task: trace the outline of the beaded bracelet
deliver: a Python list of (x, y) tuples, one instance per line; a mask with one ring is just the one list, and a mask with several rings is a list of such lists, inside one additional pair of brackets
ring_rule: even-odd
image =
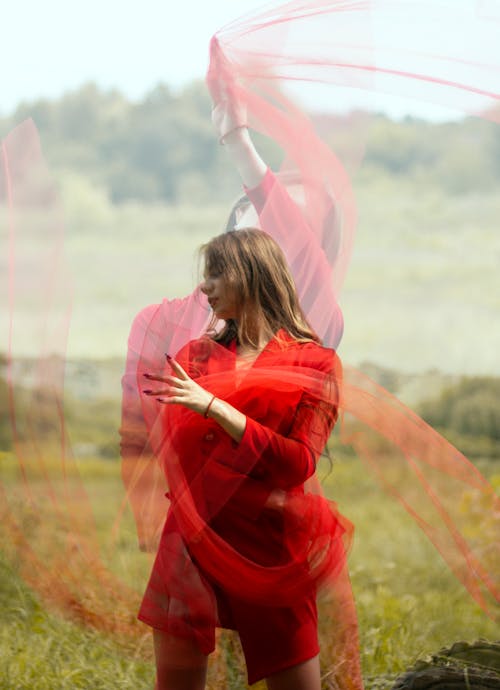
[(208, 418), (208, 414), (211, 407), (216, 397), (217, 396), (213, 395), (205, 411), (204, 415), (203, 415), (205, 419)]

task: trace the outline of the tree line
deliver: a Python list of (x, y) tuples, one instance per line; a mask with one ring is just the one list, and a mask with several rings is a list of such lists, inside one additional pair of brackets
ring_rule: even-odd
[[(481, 458), (500, 459), (500, 379), (495, 377), (464, 377), (458, 383), (445, 387), (437, 397), (424, 401), (417, 406), (417, 410), (424, 420), (444, 434), (459, 450), (472, 459)], [(116, 459), (118, 452), (119, 400), (99, 398), (84, 400), (67, 395), (65, 402), (65, 419), (72, 443), (78, 448), (91, 447), (94, 455)], [(30, 428), (30, 433), (34, 432), (43, 437), (44, 433), (58, 431), (48, 427), (52, 424), (54, 416), (54, 404), (50, 394), (37, 393), (37, 412)], [(0, 451), (11, 451), (13, 442), (11, 429), (8, 388), (5, 379), (0, 376)], [(23, 405), (26, 391), (17, 389), (18, 413)], [(23, 430), (19, 428), (18, 433), (22, 438)]]
[[(228, 189), (237, 194), (237, 181), (216, 140), (210, 120), (211, 103), (203, 81), (197, 81), (174, 93), (166, 84), (159, 84), (138, 102), (132, 102), (117, 90), (105, 91), (90, 83), (55, 100), (44, 99), (20, 104), (12, 115), (0, 118), (0, 133), (2, 137), (16, 124), (32, 116), (39, 130), (50, 167), (56, 171), (72, 170), (90, 179), (95, 186), (105, 189), (113, 204), (135, 199), (143, 202), (192, 203), (227, 200)], [(448, 194), (490, 191), (500, 182), (500, 136), (496, 125), (471, 117), (459, 121), (436, 124), (411, 118), (395, 122), (382, 115), (364, 117), (352, 113), (343, 117), (323, 114), (314, 116), (318, 128), (340, 156), (357, 145), (361, 126), (366, 143), (364, 167), (376, 175), (411, 177), (418, 184), (433, 184)], [(265, 159), (272, 165), (278, 165), (280, 153), (265, 137), (256, 138)]]
[(488, 436), (500, 442), (500, 379), (489, 377), (464, 377), (457, 385), (445, 388), (438, 398), (421, 403), (420, 410), (424, 418), (434, 426), (452, 429), (466, 434)]

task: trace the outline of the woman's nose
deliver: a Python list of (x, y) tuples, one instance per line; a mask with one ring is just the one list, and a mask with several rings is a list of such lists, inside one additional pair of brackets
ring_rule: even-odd
[(210, 283), (208, 280), (204, 280), (200, 285), (200, 289), (203, 293), (207, 295), (210, 293), (211, 289)]

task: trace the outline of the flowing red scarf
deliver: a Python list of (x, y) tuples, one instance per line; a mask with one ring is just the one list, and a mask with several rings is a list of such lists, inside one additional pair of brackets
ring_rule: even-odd
[[(331, 303), (313, 299), (327, 280), (336, 301), (349, 265), (356, 223), (356, 207), (348, 172), (359, 152), (347, 158), (334, 150), (341, 133), (307, 117), (308, 104), (318, 91), (307, 91), (301, 103), (299, 86), (316, 85), (334, 104), (337, 87), (386, 91), (444, 105), (499, 123), (500, 117), (498, 82), (500, 62), (497, 45), (500, 16), (494, 2), (358, 2), (320, 0), (283, 4), (227, 25), (211, 40), (208, 85), (215, 100), (231, 95), (247, 105), (249, 127), (274, 140), (283, 151), (282, 173), (292, 171), (300, 189), (297, 199), (307, 229), (298, 237), (263, 207), (260, 217), (292, 258), (307, 248), (317, 269), (301, 275), (296, 267), (297, 288), (313, 294), (310, 316), (319, 335), (327, 338)], [(100, 558), (90, 502), (74, 469), (64, 424), (63, 400), (64, 349), (70, 306), (67, 275), (62, 258), (62, 224), (58, 202), (42, 157), (34, 124), (27, 121), (2, 142), (0, 181), (0, 210), (7, 261), (4, 314), (8, 314), (5, 368), (12, 435), (24, 491), (13, 495), (3, 490), (4, 524), (27, 582), (43, 595), (90, 624), (107, 629), (133, 631), (129, 602), (137, 597)], [(384, 487), (410, 512), (477, 603), (492, 616), (498, 601), (498, 496), (474, 465), (402, 403), (363, 374), (344, 364), (342, 376), (335, 377), (335, 404), (341, 413), (342, 435), (369, 465)], [(123, 477), (143, 541), (158, 533), (165, 516), (165, 491), (173, 488), (184, 535), (196, 545), (195, 535), (203, 536), (198, 557), (218, 554), (209, 575), (227, 585), (226, 568), (239, 563), (248, 583), (255, 578), (255, 596), (268, 599), (283, 575), (290, 591), (312, 581), (339, 587), (347, 629), (353, 625), (352, 604), (340, 550), (332, 560), (331, 542), (321, 549), (321, 538), (335, 531), (322, 502), (313, 532), (298, 535), (296, 563), (292, 560), (280, 574), (251, 561), (210, 531), (209, 519), (193, 499), (193, 476), (172, 474), (165, 450), (175, 448), (171, 423), (141, 397), (142, 372), (163, 369), (163, 352), (176, 353), (204, 332), (207, 315), (196, 292), (185, 300), (167, 301), (140, 316), (132, 329), (124, 388), (125, 427), (130, 439), (137, 435), (136, 454), (124, 458)], [(262, 366), (247, 385), (286, 386), (332, 403), (315, 375), (282, 363), (273, 372)], [(25, 388), (19, 357), (26, 336), (37, 342), (39, 363), (30, 386)], [(234, 369), (224, 365), (215, 379), (205, 373), (204, 384), (223, 396), (234, 384)], [(38, 539), (37, 521), (46, 519), (55, 527), (49, 544)], [(38, 303), (39, 319), (23, 325), (23, 306)], [(231, 499), (233, 484), (215, 499), (219, 510)], [(477, 505), (492, 530), (477, 530)], [(297, 562), (311, 566), (303, 578), (297, 575)], [(307, 485), (306, 496), (319, 496), (317, 483)], [(35, 489), (41, 476), (45, 481), (43, 496)], [(437, 27), (450, 26), (444, 42)], [(26, 506), (32, 512), (33, 526), (26, 523)], [(353, 649), (344, 652), (355, 668)], [(352, 671), (353, 686), (359, 685), (358, 671)], [(167, 415), (183, 417), (182, 410), (173, 410)], [(420, 39), (434, 30), (427, 43)]]

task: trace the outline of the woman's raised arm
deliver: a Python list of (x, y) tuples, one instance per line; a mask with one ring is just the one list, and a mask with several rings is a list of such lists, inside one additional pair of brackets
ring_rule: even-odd
[(257, 151), (250, 136), (246, 123), (246, 108), (241, 104), (226, 98), (215, 105), (212, 114), (212, 120), (219, 138), (219, 142), (224, 145), (242, 179), (243, 184), (249, 188), (255, 188), (262, 182), (267, 170), (267, 166)]

